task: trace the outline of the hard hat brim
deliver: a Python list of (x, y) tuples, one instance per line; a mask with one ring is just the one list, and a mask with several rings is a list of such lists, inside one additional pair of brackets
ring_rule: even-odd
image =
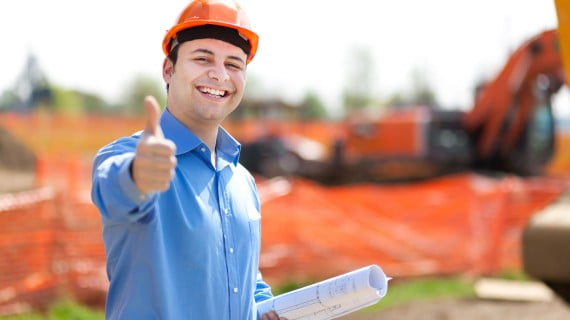
[(170, 53), (172, 39), (176, 37), (177, 33), (183, 30), (189, 29), (194, 27), (206, 25), (215, 25), (229, 28), (237, 30), (241, 36), (245, 38), (250, 43), (251, 49), (246, 61), (248, 63), (252, 60), (255, 55), (257, 51), (258, 43), (258, 35), (251, 30), (228, 23), (221, 22), (209, 20), (205, 20), (195, 19), (197, 20), (188, 21), (177, 25), (168, 30), (163, 40), (162, 47), (164, 53), (167, 57)]

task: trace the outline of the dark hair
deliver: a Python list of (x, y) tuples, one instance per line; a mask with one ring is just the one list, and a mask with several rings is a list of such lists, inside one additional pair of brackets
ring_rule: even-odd
[[(246, 39), (235, 29), (228, 27), (207, 24), (205, 25), (197, 26), (182, 30), (176, 34), (176, 41), (178, 45), (184, 42), (199, 39), (211, 38), (220, 40), (231, 44), (243, 50), (246, 55), (249, 55), (251, 51), (251, 43)], [(176, 46), (173, 42), (171, 45)]]
[(167, 57), (168, 59), (172, 61), (173, 64), (177, 64), (176, 63), (178, 57), (179, 45), (178, 45), (173, 48), (172, 49)]
[[(173, 48), (172, 49), (167, 57), (172, 63), (173, 66), (171, 67), (174, 69), (178, 57), (179, 45), (178, 45)], [(169, 84), (167, 82), (166, 87), (167, 93), (169, 89)]]

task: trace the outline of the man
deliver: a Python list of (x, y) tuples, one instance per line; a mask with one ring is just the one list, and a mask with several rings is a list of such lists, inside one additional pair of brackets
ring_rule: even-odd
[(167, 106), (162, 115), (154, 97), (147, 97), (144, 102), (148, 120), (143, 132), (117, 140), (99, 151), (94, 162), (92, 197), (101, 213), (107, 260), (107, 271), (110, 282), (106, 308), (106, 319), (268, 319), (280, 319), (274, 312), (258, 316), (255, 303), (272, 297), (270, 287), (264, 283), (258, 270), (260, 243), (260, 205), (253, 178), (238, 162), (240, 146), (219, 124), (238, 106), (244, 93), (246, 68), (257, 50), (257, 35), (251, 31), (243, 10), (234, 1), (194, 0), (184, 10), (175, 26), (169, 30), (162, 44), (166, 57), (163, 64), (163, 77), (167, 87)]

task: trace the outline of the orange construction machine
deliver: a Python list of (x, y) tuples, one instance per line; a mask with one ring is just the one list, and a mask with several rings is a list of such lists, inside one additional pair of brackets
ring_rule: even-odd
[(312, 141), (313, 152), (306, 152), (312, 137), (305, 135), (302, 140), (291, 132), (282, 131), (278, 134), (264, 137), (245, 145), (243, 149), (243, 165), (264, 176), (285, 175), (299, 175), (327, 183), (343, 183), (365, 181), (386, 181), (420, 179), (457, 171), (472, 170), (506, 171), (522, 175), (539, 174), (551, 158), (554, 151), (555, 123), (551, 106), (551, 97), (564, 84), (564, 74), (558, 39), (557, 30), (549, 30), (539, 34), (522, 44), (510, 57), (504, 67), (493, 80), (481, 86), (476, 95), (473, 108), (467, 112), (437, 110), (427, 107), (400, 107), (378, 117), (365, 116), (348, 118), (335, 128), (335, 138), (327, 142)]
[[(534, 215), (525, 227), (522, 237), (522, 244), (523, 268), (526, 273), (544, 282), (568, 303), (570, 304), (570, 246), (570, 218), (567, 211), (570, 206), (570, 187), (558, 198), (558, 200)], [(555, 0), (558, 19), (558, 28), (560, 43), (560, 50), (565, 69), (566, 79), (568, 85), (570, 77), (570, 2), (565, 0)]]

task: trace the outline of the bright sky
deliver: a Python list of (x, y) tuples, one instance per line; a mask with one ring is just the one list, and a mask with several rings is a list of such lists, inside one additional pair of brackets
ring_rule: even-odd
[[(345, 85), (350, 55), (354, 47), (367, 47), (373, 55), (374, 71), (373, 95), (386, 97), (392, 92), (409, 90), (413, 69), (424, 72), (441, 103), (448, 108), (467, 109), (471, 106), (471, 96), (475, 82), (484, 77), (492, 77), (502, 66), (511, 51), (528, 38), (558, 24), (553, 0), (396, 0), (353, 0), (349, 1), (301, 0), (274, 1), (266, 0), (240, 0), (253, 23), (253, 29), (260, 34), (260, 50), (247, 71), (261, 83), (268, 96), (278, 96), (291, 101), (298, 101), (308, 89), (315, 90), (333, 111), (340, 107), (340, 93)], [(34, 53), (51, 81), (64, 86), (78, 88), (99, 94), (111, 100), (118, 98), (126, 83), (139, 72), (161, 79), (162, 52), (161, 47), (162, 37), (186, 4), (188, 0), (152, 1), (110, 0), (88, 1), (66, 0), (19, 0), (0, 2), (0, 37), (4, 44), (0, 66), (0, 91), (13, 86), (29, 52)]]

